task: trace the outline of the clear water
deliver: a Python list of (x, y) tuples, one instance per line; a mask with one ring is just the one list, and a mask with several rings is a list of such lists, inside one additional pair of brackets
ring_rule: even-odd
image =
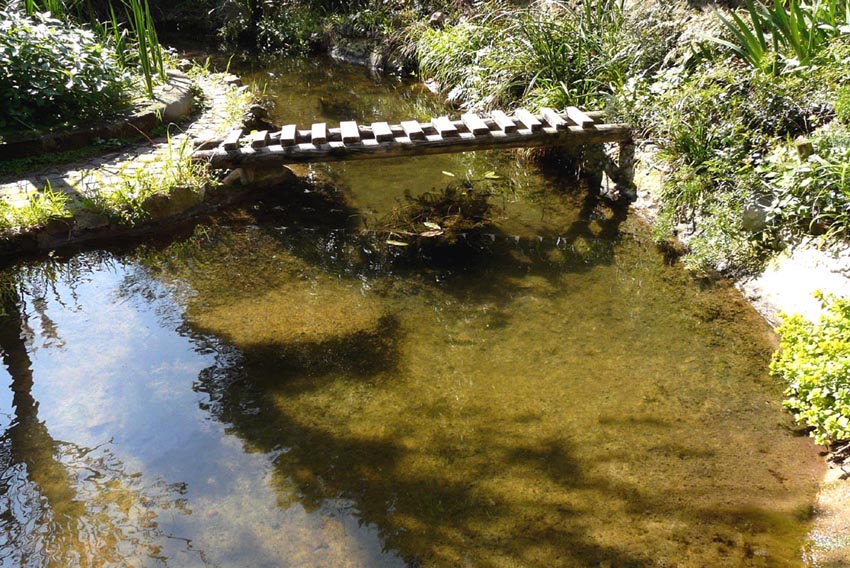
[[(795, 433), (781, 406), (781, 387), (764, 372), (774, 343), (769, 329), (731, 287), (695, 281), (657, 254), (643, 226), (505, 152), (335, 166), (307, 173), (333, 181), (307, 191), (282, 188), (253, 204), (204, 223), (187, 236), (126, 251), (88, 252), (10, 267), (0, 339), (7, 388), (0, 391), (0, 566), (797, 566), (820, 470), (812, 443)], [(425, 118), (440, 105), (414, 85), (373, 81), (362, 70), (316, 62), (291, 62), (244, 72), (248, 80), (267, 82), (280, 121)], [(360, 233), (400, 203), (405, 190), (418, 194), (466, 178), (494, 193), (496, 225), (448, 252), (392, 264)]]

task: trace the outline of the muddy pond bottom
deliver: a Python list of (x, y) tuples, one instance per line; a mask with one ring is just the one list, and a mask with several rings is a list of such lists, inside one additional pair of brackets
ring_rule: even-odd
[(7, 275), (17, 283), (0, 334), (8, 387), (0, 402), (4, 418), (0, 472), (0, 556), (6, 565), (365, 566), (798, 566), (817, 474), (812, 443), (794, 434), (780, 404), (781, 388), (764, 373), (772, 347), (769, 329), (731, 288), (698, 284), (658, 256), (639, 226), (627, 220), (611, 235), (558, 244), (557, 240), (487, 236), (445, 257), (379, 265), (360, 245), (361, 234), (330, 228), (296, 232), (281, 230), (285, 206), (271, 202), (198, 228), (191, 238), (125, 255), (94, 253), (16, 268)]

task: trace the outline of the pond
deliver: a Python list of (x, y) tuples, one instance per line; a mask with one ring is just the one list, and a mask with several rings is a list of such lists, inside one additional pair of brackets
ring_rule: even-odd
[[(782, 387), (765, 372), (775, 341), (769, 328), (730, 285), (698, 281), (664, 261), (642, 223), (594, 198), (553, 168), (538, 169), (506, 151), (315, 167), (307, 188), (280, 188), (243, 207), (207, 220), (183, 236), (109, 251), (84, 251), (8, 267), (0, 339), (7, 387), (0, 391), (0, 565), (9, 566), (798, 566), (821, 467), (813, 444), (796, 430), (781, 405)], [(370, 78), (364, 70), (317, 60), (297, 60), (239, 70), (275, 100), (274, 121), (423, 119), (445, 109), (418, 85)], [(369, 231), (413, 196), (467, 181), (495, 204), (490, 228), (461, 237), (455, 247), (420, 254), (391, 253)]]

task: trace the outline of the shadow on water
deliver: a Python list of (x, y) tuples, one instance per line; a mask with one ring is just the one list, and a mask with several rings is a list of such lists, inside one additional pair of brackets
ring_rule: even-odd
[[(215, 402), (207, 408), (214, 417), (231, 425), (232, 432), (262, 451), (279, 454), (274, 463), (274, 485), (279, 488), (279, 506), (286, 508), (297, 502), (309, 511), (319, 510), (328, 500), (349, 499), (360, 522), (378, 525), (386, 548), (398, 551), (410, 566), (531, 564), (556, 560), (558, 565), (594, 565), (605, 561), (617, 566), (647, 566), (651, 558), (637, 556), (595, 542), (582, 521), (582, 511), (563, 503), (551, 509), (544, 494), (518, 495), (507, 501), (486, 490), (488, 483), (498, 483), (505, 471), (547, 472), (548, 481), (570, 491), (609, 493), (616, 490), (602, 480), (589, 478), (572, 455), (570, 444), (561, 438), (534, 442), (505, 433), (511, 428), (502, 421), (476, 432), (476, 448), (458, 444), (451, 432), (436, 432), (426, 448), (415, 449), (405, 444), (405, 431), (388, 432), (380, 436), (358, 436), (303, 422), (303, 416), (290, 415), (277, 401), (298, 396), (305, 384), (282, 375), (274, 366), (264, 368), (249, 362), (254, 354), (244, 353), (245, 359), (206, 369), (199, 378), (199, 389)], [(438, 455), (447, 467), (409, 467), (408, 463), (426, 455)], [(439, 404), (416, 405), (416, 411), (427, 418), (443, 412)], [(463, 465), (461, 475), (452, 474), (452, 464)], [(478, 455), (485, 446), (487, 455)]]

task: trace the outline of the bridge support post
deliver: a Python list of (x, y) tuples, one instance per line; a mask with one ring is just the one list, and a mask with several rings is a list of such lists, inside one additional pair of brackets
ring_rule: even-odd
[(611, 157), (602, 144), (589, 145), (582, 148), (580, 154), (581, 168), (590, 179), (592, 188), (601, 191), (605, 175), (614, 185), (614, 189), (617, 193), (619, 198), (629, 203), (636, 199), (636, 188), (634, 181), (635, 145), (633, 140), (618, 143), (618, 149), (616, 161)]

